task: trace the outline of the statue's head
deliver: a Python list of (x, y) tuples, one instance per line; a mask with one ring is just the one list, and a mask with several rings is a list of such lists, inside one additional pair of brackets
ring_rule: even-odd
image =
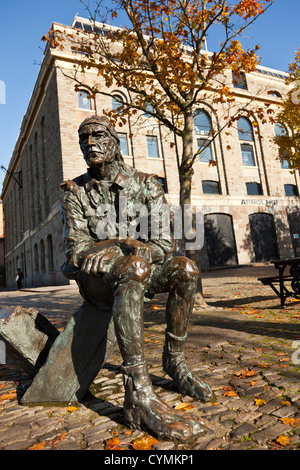
[(115, 160), (123, 160), (120, 150), (120, 142), (116, 131), (109, 119), (105, 116), (99, 116), (95, 115), (85, 119), (81, 124), (78, 131), (79, 135), (79, 143), (86, 162), (89, 167), (92, 167), (106, 163), (110, 163)]

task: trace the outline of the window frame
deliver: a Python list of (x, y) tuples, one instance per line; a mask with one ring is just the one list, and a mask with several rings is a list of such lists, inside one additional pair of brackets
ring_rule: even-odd
[[(202, 186), (202, 190), (203, 194), (208, 195), (222, 195), (221, 186), (219, 181), (217, 180), (202, 180), (201, 182)], [(204, 189), (204, 184), (207, 183), (212, 183), (216, 184), (216, 186), (218, 190), (218, 192), (206, 192)]]
[[(198, 151), (200, 147), (205, 147), (208, 142), (210, 143), (205, 150), (203, 155), (201, 152), (198, 156), (198, 162), (206, 164), (212, 161), (216, 161), (216, 158), (213, 146), (212, 131), (212, 122), (210, 114), (204, 109), (200, 108), (194, 112), (194, 132), (196, 136), (197, 146)], [(203, 124), (197, 125), (196, 121), (198, 116), (203, 115), (206, 119), (207, 125)], [(210, 155), (210, 158), (204, 156), (208, 151)], [(206, 158), (201, 157), (202, 155)]]
[[(263, 194), (263, 189), (261, 183), (258, 183), (254, 181), (245, 183), (246, 187), (247, 195), (250, 196), (262, 196)], [(250, 192), (249, 191), (249, 185), (256, 185), (256, 186), (258, 190), (257, 194), (253, 194)]]
[[(274, 126), (274, 131), (275, 137), (278, 137), (284, 135), (288, 135), (288, 130), (285, 125), (279, 123), (275, 123)], [(281, 161), (281, 156), (279, 152), (279, 146), (278, 148), (278, 152), (280, 160), (280, 163), (281, 169), (288, 170), (290, 169), (290, 164), (287, 160)], [(276, 128), (281, 128), (277, 133)]]
[[(147, 158), (151, 159), (155, 159), (156, 160), (161, 158), (160, 154), (159, 145), (159, 141), (157, 136), (155, 135), (148, 135), (146, 136), (147, 148)], [(157, 156), (150, 155), (149, 152), (149, 143), (150, 139), (156, 142), (156, 146)]]
[(86, 90), (78, 90), (77, 93), (77, 108), (81, 110), (89, 111), (93, 110), (92, 99), (93, 98), (87, 99), (89, 98), (85, 98), (88, 100), (89, 106), (89, 107), (80, 106), (80, 94), (84, 94), (88, 96), (90, 96), (90, 93)]
[(240, 72), (240, 77), (238, 76), (232, 71), (232, 80), (233, 88), (248, 91), (248, 86), (246, 74), (245, 72)]
[[(120, 140), (120, 145), (121, 153), (123, 157), (130, 157), (130, 151), (129, 146), (128, 137), (127, 133), (123, 132), (118, 132), (117, 134)], [(122, 152), (121, 139), (120, 137), (124, 137), (126, 142), (127, 153), (125, 154)]]
[[(209, 144), (205, 150), (203, 151), (205, 152), (200, 153), (198, 157), (198, 162), (207, 164), (208, 163), (211, 161), (215, 161), (215, 158), (213, 150), (212, 141), (209, 139), (201, 138), (197, 138), (197, 145), (199, 150), (199, 143), (200, 141), (205, 142), (209, 142)], [(212, 158), (206, 159), (201, 159), (201, 156), (204, 156), (206, 152), (209, 152), (211, 157)], [(204, 144), (203, 147), (205, 146)]]
[[(126, 103), (126, 98), (120, 93), (116, 92), (111, 95), (111, 106), (113, 111), (115, 111), (125, 103)], [(116, 100), (115, 99), (116, 96), (120, 98), (122, 101), (123, 102), (119, 102)], [(115, 106), (114, 103), (117, 105), (119, 106)]]
[[(287, 197), (299, 197), (299, 193), (298, 188), (296, 184), (286, 184), (284, 185), (285, 195)], [(287, 194), (287, 188), (291, 188), (295, 189), (294, 194), (290, 195), (291, 194)]]
[[(252, 122), (248, 119), (246, 117), (242, 116), (237, 122), (238, 136), (240, 144), (241, 153), (243, 166), (246, 167), (253, 168), (258, 166), (257, 161), (256, 149), (255, 144), (253, 128)], [(247, 146), (251, 148), (252, 155), (253, 159), (253, 164), (245, 164), (245, 161), (243, 157), (243, 146), (245, 147)], [(248, 136), (250, 136), (250, 131), (251, 129), (251, 139), (248, 138), (243, 138), (243, 131), (241, 127), (239, 129), (239, 124), (242, 120), (248, 123), (250, 127), (250, 130), (248, 132)], [(247, 137), (247, 132), (244, 132), (244, 134)], [(244, 148), (244, 152), (246, 151)]]

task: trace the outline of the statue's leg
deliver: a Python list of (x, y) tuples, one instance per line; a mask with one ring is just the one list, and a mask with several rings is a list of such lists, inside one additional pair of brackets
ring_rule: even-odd
[(174, 257), (166, 266), (168, 273), (169, 291), (170, 291), (166, 309), (166, 320), (167, 324), (165, 344), (163, 354), (163, 369), (174, 381), (177, 387), (180, 392), (206, 402), (214, 400), (214, 395), (209, 385), (195, 378), (189, 370), (186, 364), (184, 353), (184, 348), (187, 336), (187, 330), (193, 308), (198, 276), (199, 274), (198, 270), (194, 263), (187, 258), (183, 257)]
[(116, 269), (115, 288), (114, 293), (113, 314), (115, 329), (123, 361), (122, 371), (123, 371), (125, 389), (124, 412), (125, 423), (130, 427), (146, 429), (151, 434), (160, 438), (173, 439), (182, 439), (203, 433), (203, 429), (199, 423), (182, 416), (180, 412), (174, 410), (158, 398), (154, 393), (144, 357), (143, 336), (143, 304), (144, 294), (150, 274), (150, 266), (145, 260), (136, 256), (130, 256), (124, 258)]

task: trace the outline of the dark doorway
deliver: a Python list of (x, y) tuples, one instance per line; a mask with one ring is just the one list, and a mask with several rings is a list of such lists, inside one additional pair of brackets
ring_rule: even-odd
[(227, 265), (237, 264), (236, 246), (233, 228), (232, 217), (227, 214), (216, 213), (214, 214), (209, 214), (204, 216), (205, 242), (209, 260), (210, 267), (222, 266)]
[(296, 257), (300, 257), (300, 211), (296, 212), (295, 212), (288, 214), (288, 218), (290, 230), (291, 237), (293, 245), (294, 252), (294, 256)]
[(261, 213), (257, 213), (249, 215), (250, 228), (252, 241), (254, 249), (255, 257), (255, 261), (258, 262), (270, 261), (270, 260), (278, 258), (278, 252), (276, 238), (275, 227), (273, 217), (271, 214)]

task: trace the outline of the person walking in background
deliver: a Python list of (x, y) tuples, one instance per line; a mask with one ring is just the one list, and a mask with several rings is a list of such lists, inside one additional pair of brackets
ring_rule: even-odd
[(20, 268), (17, 269), (16, 280), (17, 284), (17, 288), (20, 289), (22, 288), (22, 281), (24, 277), (23, 273), (21, 272)]

